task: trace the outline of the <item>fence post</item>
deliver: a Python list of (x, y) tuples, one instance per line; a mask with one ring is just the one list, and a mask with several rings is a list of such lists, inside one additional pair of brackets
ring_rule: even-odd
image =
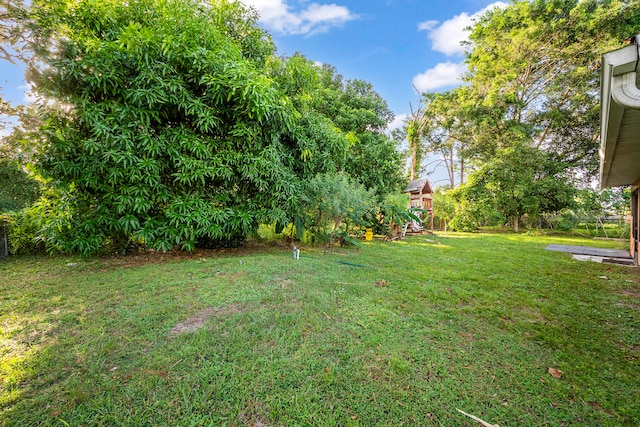
[(1, 221), (0, 236), (0, 259), (4, 258), (8, 256), (8, 242), (6, 230), (6, 222), (3, 218)]

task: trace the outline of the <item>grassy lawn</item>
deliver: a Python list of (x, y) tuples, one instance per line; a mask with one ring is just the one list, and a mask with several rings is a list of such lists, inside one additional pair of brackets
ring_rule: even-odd
[[(320, 425), (328, 426), (479, 425), (455, 410), (459, 409), (501, 426), (640, 425), (640, 272), (634, 268), (575, 261), (570, 255), (543, 250), (550, 243), (610, 246), (616, 243), (565, 238), (506, 234), (440, 234), (436, 236), (412, 236), (401, 242), (372, 242), (357, 250), (342, 250), (324, 255), (322, 250), (304, 249), (296, 262), (288, 249), (275, 247), (223, 252), (202, 252), (188, 257), (165, 255), (102, 259), (27, 257), (0, 261), (0, 426), (177, 425), (271, 426)], [(548, 367), (563, 371), (561, 378), (551, 377)]]

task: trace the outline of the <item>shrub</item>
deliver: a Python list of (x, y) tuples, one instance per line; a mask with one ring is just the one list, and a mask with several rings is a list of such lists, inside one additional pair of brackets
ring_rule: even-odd
[(561, 231), (570, 231), (574, 229), (578, 224), (579, 220), (577, 216), (571, 212), (566, 212), (555, 218), (554, 228)]
[(7, 235), (9, 251), (10, 255), (20, 255), (45, 253), (44, 241), (38, 239), (38, 232), (40, 229), (41, 222), (36, 210), (32, 208), (26, 208), (19, 211), (14, 211), (0, 216), (0, 221), (4, 221), (7, 225)]
[(477, 219), (473, 216), (471, 212), (467, 210), (461, 210), (453, 217), (449, 223), (450, 229), (454, 231), (460, 231), (467, 232), (476, 230), (479, 228)]
[(387, 195), (376, 211), (375, 219), (372, 221), (376, 232), (386, 234), (390, 236), (405, 223), (413, 221), (425, 223), (429, 222), (428, 213), (422, 209), (418, 208), (409, 208), (409, 196), (405, 193), (393, 193)]
[[(319, 174), (308, 183), (304, 196), (304, 213), (300, 216), (305, 219), (305, 226), (313, 233), (314, 241), (326, 245), (337, 242), (344, 243), (354, 242), (349, 237), (350, 232), (355, 228), (369, 225), (363, 220), (376, 203), (373, 190), (366, 191), (365, 187), (343, 173)], [(295, 223), (297, 230), (299, 224)]]

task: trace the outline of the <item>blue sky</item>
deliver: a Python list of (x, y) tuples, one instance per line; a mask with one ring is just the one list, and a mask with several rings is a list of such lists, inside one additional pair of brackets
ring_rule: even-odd
[(272, 35), (280, 54), (291, 55), (299, 51), (311, 60), (335, 66), (340, 74), (349, 79), (360, 79), (370, 81), (396, 114), (398, 123), (410, 111), (409, 104), (417, 105), (418, 96), (412, 84), (422, 92), (435, 92), (449, 89), (459, 84), (460, 75), (464, 72), (464, 52), (459, 43), (469, 36), (462, 30), (471, 23), (473, 18), (488, 8), (505, 5), (494, 0), (370, 0), (366, 1), (346, 0), (325, 1), (291, 0), (241, 0), (246, 4), (254, 7), (261, 13), (261, 23)]

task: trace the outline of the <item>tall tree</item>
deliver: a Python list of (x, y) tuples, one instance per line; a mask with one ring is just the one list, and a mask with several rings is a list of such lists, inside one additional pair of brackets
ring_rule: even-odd
[(290, 131), (292, 107), (263, 69), (274, 50), (270, 37), (257, 25), (257, 15), (237, 2), (221, 0), (206, 5), (196, 0), (141, 0), (134, 2), (116, 0), (108, 2), (47, 0), (32, 2), (29, 26), (33, 33), (32, 47), (38, 58), (29, 72), (38, 93), (57, 101), (57, 108), (47, 116), (41, 131), (46, 139), (38, 164), (42, 172), (60, 188), (67, 188), (74, 223), (66, 227), (49, 226), (49, 246), (63, 251), (94, 252), (109, 242), (125, 246), (132, 241), (163, 250), (179, 245), (188, 251), (201, 241), (243, 238), (262, 222), (283, 221), (296, 204), (298, 190), (294, 173), (286, 166), (287, 159), (278, 135)]
[(387, 128), (394, 116), (387, 103), (374, 89), (370, 83), (358, 79), (345, 81), (333, 67), (325, 65), (321, 71), (322, 90), (314, 100), (315, 108), (333, 122), (347, 136), (348, 144), (344, 165), (344, 171), (356, 179), (368, 189), (374, 189), (381, 200), (385, 195), (398, 189), (403, 182), (402, 169), (402, 157), (397, 148), (397, 143), (387, 132)]
[(485, 210), (490, 207), (512, 222), (514, 231), (518, 232), (520, 219), (524, 215), (536, 216), (541, 214), (558, 212), (572, 204), (575, 190), (565, 167), (551, 154), (525, 144), (518, 145), (498, 151), (493, 159), (483, 165), (469, 177), (468, 183), (456, 190), (458, 198), (475, 205), (480, 206)]
[(446, 92), (434, 94), (424, 94), (425, 112), (423, 120), (424, 124), (421, 135), (424, 140), (424, 149), (439, 158), (433, 162), (437, 167), (443, 165), (447, 171), (450, 188), (454, 188), (456, 184), (456, 175), (460, 184), (464, 183), (468, 157), (468, 147), (473, 136), (468, 130), (468, 126), (473, 126), (472, 119), (469, 115), (469, 109), (465, 107), (467, 88), (463, 87)]
[(422, 171), (422, 162), (424, 153), (423, 140), (423, 136), (425, 123), (425, 111), (420, 103), (416, 110), (414, 112), (412, 105), (410, 115), (405, 125), (406, 127), (406, 138), (408, 143), (409, 149), (410, 164), (409, 167), (409, 179), (412, 181), (416, 179)]
[(467, 78), (474, 94), (478, 126), (477, 154), (489, 159), (500, 149), (515, 143), (526, 142), (535, 147), (553, 151), (570, 166), (592, 173), (597, 169), (597, 142), (599, 121), (598, 74), (595, 70), (601, 53), (619, 47), (622, 40), (637, 32), (640, 21), (640, 2), (617, 0), (514, 0), (507, 8), (494, 9), (479, 19), (472, 29), (467, 60), (470, 72)]

